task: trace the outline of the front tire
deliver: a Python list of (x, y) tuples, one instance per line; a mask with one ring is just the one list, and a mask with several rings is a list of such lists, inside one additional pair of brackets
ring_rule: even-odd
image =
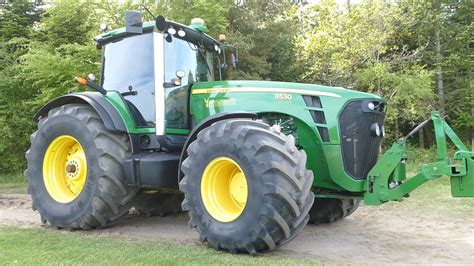
[(125, 178), (122, 166), (122, 160), (131, 154), (131, 146), (127, 135), (122, 133), (115, 133), (106, 129), (103, 122), (98, 115), (90, 106), (81, 104), (67, 104), (49, 111), (48, 116), (41, 119), (38, 124), (38, 130), (31, 135), (31, 148), (27, 151), (26, 156), (28, 163), (26, 174), (28, 178), (28, 191), (32, 198), (33, 204), (33, 209), (40, 213), (42, 222), (51, 224), (54, 228), (77, 229), (85, 230), (108, 226), (117, 221), (127, 213), (138, 189), (128, 188), (124, 183)]
[(182, 204), (183, 211), (188, 211), (190, 216), (190, 226), (197, 229), (200, 234), (200, 240), (217, 249), (227, 250), (232, 253), (243, 252), (254, 254), (261, 251), (273, 250), (295, 238), (308, 222), (309, 217), (308, 213), (314, 200), (314, 195), (310, 190), (313, 179), (312, 172), (305, 169), (306, 157), (304, 152), (296, 149), (293, 136), (286, 136), (264, 123), (250, 120), (226, 120), (217, 122), (201, 131), (187, 149), (188, 157), (183, 161), (182, 170), (185, 175), (179, 186), (186, 196)]

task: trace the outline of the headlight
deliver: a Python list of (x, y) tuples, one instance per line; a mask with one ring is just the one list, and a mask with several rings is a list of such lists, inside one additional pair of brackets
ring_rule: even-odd
[(367, 106), (368, 106), (369, 109), (373, 111), (374, 109), (375, 111), (375, 104), (373, 102), (369, 102)]
[(167, 34), (174, 35), (176, 34), (176, 29), (175, 29), (171, 27), (169, 28), (168, 28), (167, 32), (169, 33)]
[(380, 127), (378, 123), (373, 123), (370, 128), (371, 133), (373, 136), (380, 137), (382, 133)]

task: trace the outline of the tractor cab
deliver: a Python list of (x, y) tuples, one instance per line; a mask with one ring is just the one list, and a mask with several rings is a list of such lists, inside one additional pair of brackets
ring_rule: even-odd
[(207, 30), (202, 19), (193, 19), (192, 24), (188, 26), (166, 20), (159, 15), (157, 21), (141, 23), (140, 20), (135, 20), (134, 24), (112, 31), (101, 34), (95, 38), (99, 48), (103, 50), (103, 60), (100, 86), (108, 92), (113, 91), (120, 93), (133, 117), (134, 124), (138, 128), (154, 128), (157, 135), (165, 135), (166, 128), (181, 129), (188, 129), (190, 124), (188, 104), (190, 85), (198, 82), (219, 80), (220, 75), (219, 63), (223, 58), (221, 51), (222, 43), (206, 34)]

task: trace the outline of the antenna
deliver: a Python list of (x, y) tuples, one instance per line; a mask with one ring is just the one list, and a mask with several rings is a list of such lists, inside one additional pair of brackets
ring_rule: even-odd
[(152, 12), (143, 4), (141, 4), (141, 7), (147, 11), (152, 17), (154, 20), (156, 18)]

